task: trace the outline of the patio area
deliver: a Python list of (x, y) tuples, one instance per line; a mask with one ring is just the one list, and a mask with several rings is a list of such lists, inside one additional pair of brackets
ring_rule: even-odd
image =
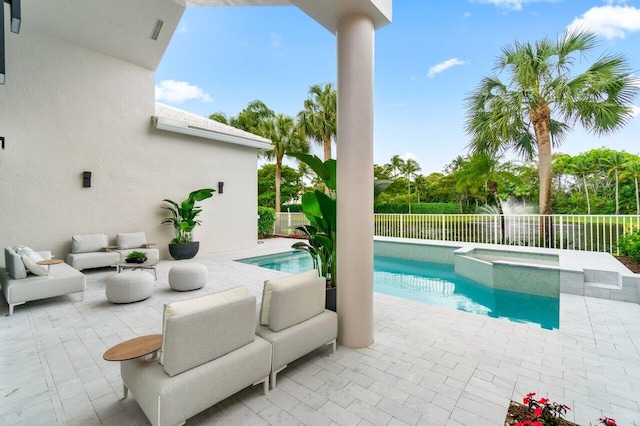
[[(535, 326), (486, 317), (374, 293), (375, 343), (364, 349), (350, 349), (340, 346), (334, 355), (326, 346), (289, 365), (278, 377), (278, 387), (263, 397), (261, 386), (246, 389), (187, 421), (187, 425), (211, 424), (238, 425), (501, 425), (510, 400), (520, 401), (529, 391), (572, 407), (566, 418), (587, 426), (605, 415), (616, 419), (619, 425), (640, 425), (640, 305), (571, 295), (561, 294), (560, 330), (551, 331)], [(161, 332), (163, 304), (188, 299), (238, 286), (246, 286), (260, 300), (263, 280), (286, 274), (232, 261), (236, 259), (286, 251), (293, 240), (269, 238), (251, 250), (198, 256), (195, 261), (206, 265), (210, 275), (206, 286), (199, 291), (180, 293), (170, 290), (166, 276), (174, 261), (161, 261), (158, 266), (158, 280), (152, 297), (140, 303), (114, 306), (105, 299), (104, 284), (114, 269), (86, 270), (87, 289), (83, 303), (74, 295), (37, 301), (18, 306), (9, 318), (7, 304), (2, 305), (0, 385), (0, 424), (22, 425), (144, 425), (149, 423), (132, 396), (123, 401), (119, 363), (102, 360), (103, 351), (128, 338)]]

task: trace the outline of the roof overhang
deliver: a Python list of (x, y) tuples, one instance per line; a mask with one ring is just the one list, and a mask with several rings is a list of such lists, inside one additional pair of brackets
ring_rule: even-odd
[(270, 140), (257, 135), (252, 134), (198, 115), (159, 103), (156, 103), (156, 111), (152, 118), (152, 126), (157, 129), (207, 139), (253, 148), (263, 152), (273, 148)]
[(371, 17), (377, 30), (391, 23), (392, 16), (392, 0), (174, 0), (187, 7), (198, 6), (275, 6), (292, 5), (297, 7), (328, 30), (335, 34), (337, 30), (337, 22), (341, 17), (357, 13), (362, 13)]

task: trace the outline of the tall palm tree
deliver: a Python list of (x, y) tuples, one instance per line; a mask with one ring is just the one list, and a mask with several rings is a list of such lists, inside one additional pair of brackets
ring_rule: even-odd
[(398, 155), (395, 155), (391, 158), (389, 166), (390, 167), (393, 178), (397, 178), (401, 173), (405, 166), (405, 160), (403, 159)]
[(275, 118), (275, 112), (267, 107), (265, 103), (259, 100), (254, 100), (249, 103), (238, 115), (229, 119), (229, 124), (234, 127), (265, 137), (267, 137), (265, 134), (264, 123), (271, 121)]
[(640, 162), (636, 161), (630, 161), (625, 164), (626, 171), (634, 178), (635, 189), (636, 207), (636, 214), (640, 216), (640, 194), (639, 190), (640, 168)]
[(230, 125), (230, 121), (227, 115), (223, 112), (216, 112), (211, 114), (208, 118), (215, 121), (219, 122), (223, 124)]
[(576, 123), (597, 134), (605, 134), (620, 128), (632, 117), (631, 102), (639, 89), (633, 85), (634, 80), (629, 71), (627, 60), (621, 55), (603, 55), (582, 73), (572, 76), (571, 69), (575, 64), (575, 56), (583, 56), (597, 47), (596, 35), (580, 32), (567, 32), (557, 40), (544, 39), (536, 42), (516, 43), (503, 49), (496, 66), (496, 72), (506, 71), (510, 77), (505, 84), (496, 75), (484, 78), (467, 99), (466, 131), (472, 136), (469, 145), (472, 151), (489, 152), (502, 152), (511, 148), (528, 159), (537, 153), (540, 184), (539, 204), (541, 214), (551, 214), (551, 147), (560, 143), (567, 132)]
[(309, 145), (304, 136), (304, 134), (294, 121), (292, 117), (281, 114), (277, 114), (273, 119), (262, 122), (261, 127), (263, 130), (263, 136), (271, 140), (273, 148), (263, 154), (264, 158), (271, 160), (275, 159), (276, 164), (275, 181), (275, 211), (280, 213), (281, 209), (280, 191), (282, 167), (282, 161), (285, 154), (294, 152), (305, 153), (309, 153)]
[(584, 187), (587, 204), (588, 209), (587, 214), (591, 214), (591, 207), (587, 181), (586, 177), (594, 172), (594, 164), (586, 157), (584, 156), (574, 157), (574, 160), (571, 164), (571, 170), (581, 178)]
[(411, 194), (411, 179), (416, 177), (418, 172), (422, 170), (419, 164), (416, 160), (410, 158), (405, 161), (401, 171), (403, 175), (408, 181), (408, 193)]
[(615, 176), (615, 215), (619, 215), (619, 184), (620, 176), (623, 171), (623, 168), (626, 162), (623, 153), (618, 151), (613, 151), (606, 157), (602, 158), (603, 165), (607, 168), (607, 173)]
[(304, 109), (298, 113), (297, 117), (301, 127), (309, 138), (323, 146), (324, 156), (325, 162), (331, 158), (331, 143), (336, 140), (337, 130), (337, 95), (332, 83), (327, 83), (322, 85), (312, 85), (309, 90), (309, 96), (304, 102)]

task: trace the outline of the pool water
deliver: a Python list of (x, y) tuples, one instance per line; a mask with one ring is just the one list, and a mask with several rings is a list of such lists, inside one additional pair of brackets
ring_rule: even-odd
[[(374, 290), (377, 292), (434, 305), (454, 308), (463, 311), (498, 318), (506, 318), (514, 322), (533, 323), (547, 329), (557, 329), (559, 325), (559, 299), (494, 289), (456, 274), (453, 265), (434, 263), (375, 255), (374, 260)], [(243, 259), (240, 262), (294, 274), (313, 268), (308, 252), (288, 252), (280, 254)]]

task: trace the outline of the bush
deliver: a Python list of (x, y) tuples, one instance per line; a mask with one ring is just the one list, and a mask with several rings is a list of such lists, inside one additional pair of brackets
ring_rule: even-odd
[(631, 257), (640, 260), (640, 229), (636, 229), (630, 233), (620, 238), (618, 242), (618, 246), (622, 255)]
[(413, 214), (458, 214), (460, 209), (458, 204), (454, 203), (411, 203), (411, 209), (409, 209), (409, 204), (403, 203), (376, 203), (374, 206), (374, 213), (395, 214), (407, 214), (410, 212)]
[(275, 221), (276, 220), (275, 209), (267, 207), (258, 206), (258, 236), (260, 237), (272, 234), (273, 232)]
[(302, 204), (284, 204), (283, 206), (282, 204), (281, 212), (283, 213), (292, 212), (290, 213), (298, 212), (302, 212)]

